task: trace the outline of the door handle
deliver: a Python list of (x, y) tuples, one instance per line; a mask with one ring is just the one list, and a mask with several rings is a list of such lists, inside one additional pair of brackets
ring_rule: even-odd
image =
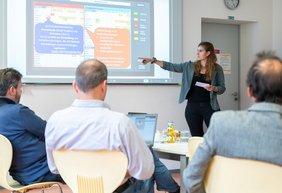
[(234, 101), (238, 101), (238, 92), (234, 92), (231, 94), (234, 98)]

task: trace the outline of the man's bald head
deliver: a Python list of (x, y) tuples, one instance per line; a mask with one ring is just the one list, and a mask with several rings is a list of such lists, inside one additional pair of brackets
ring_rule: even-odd
[(90, 59), (85, 61), (84, 61), (77, 67), (75, 75), (76, 84), (80, 90), (86, 93), (90, 90), (96, 87), (100, 84), (105, 80), (107, 80), (107, 76), (108, 74), (107, 69), (104, 63), (103, 63), (98, 60), (94, 59)]
[(257, 54), (257, 59), (252, 66), (249, 71), (247, 79), (247, 84), (249, 87), (252, 95), (256, 100), (256, 102), (270, 102), (278, 104), (282, 104), (282, 62), (280, 58), (276, 56), (271, 52), (264, 52)]

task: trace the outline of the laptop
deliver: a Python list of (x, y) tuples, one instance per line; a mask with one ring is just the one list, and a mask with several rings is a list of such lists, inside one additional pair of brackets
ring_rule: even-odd
[(134, 122), (138, 129), (140, 134), (144, 140), (146, 144), (150, 147), (151, 147), (154, 145), (154, 141), (157, 123), (157, 114), (136, 113), (129, 113), (127, 116)]

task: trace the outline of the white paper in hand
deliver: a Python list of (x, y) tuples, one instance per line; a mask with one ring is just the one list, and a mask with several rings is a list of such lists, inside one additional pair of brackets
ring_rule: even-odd
[(195, 85), (200, 87), (205, 88), (211, 85), (207, 84), (209, 83), (198, 82), (198, 80), (195, 84)]

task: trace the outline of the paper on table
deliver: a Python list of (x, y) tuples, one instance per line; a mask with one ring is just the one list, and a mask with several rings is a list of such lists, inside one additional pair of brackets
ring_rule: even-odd
[(207, 83), (199, 82), (198, 81), (194, 84), (197, 86), (205, 88), (209, 86), (211, 86)]

